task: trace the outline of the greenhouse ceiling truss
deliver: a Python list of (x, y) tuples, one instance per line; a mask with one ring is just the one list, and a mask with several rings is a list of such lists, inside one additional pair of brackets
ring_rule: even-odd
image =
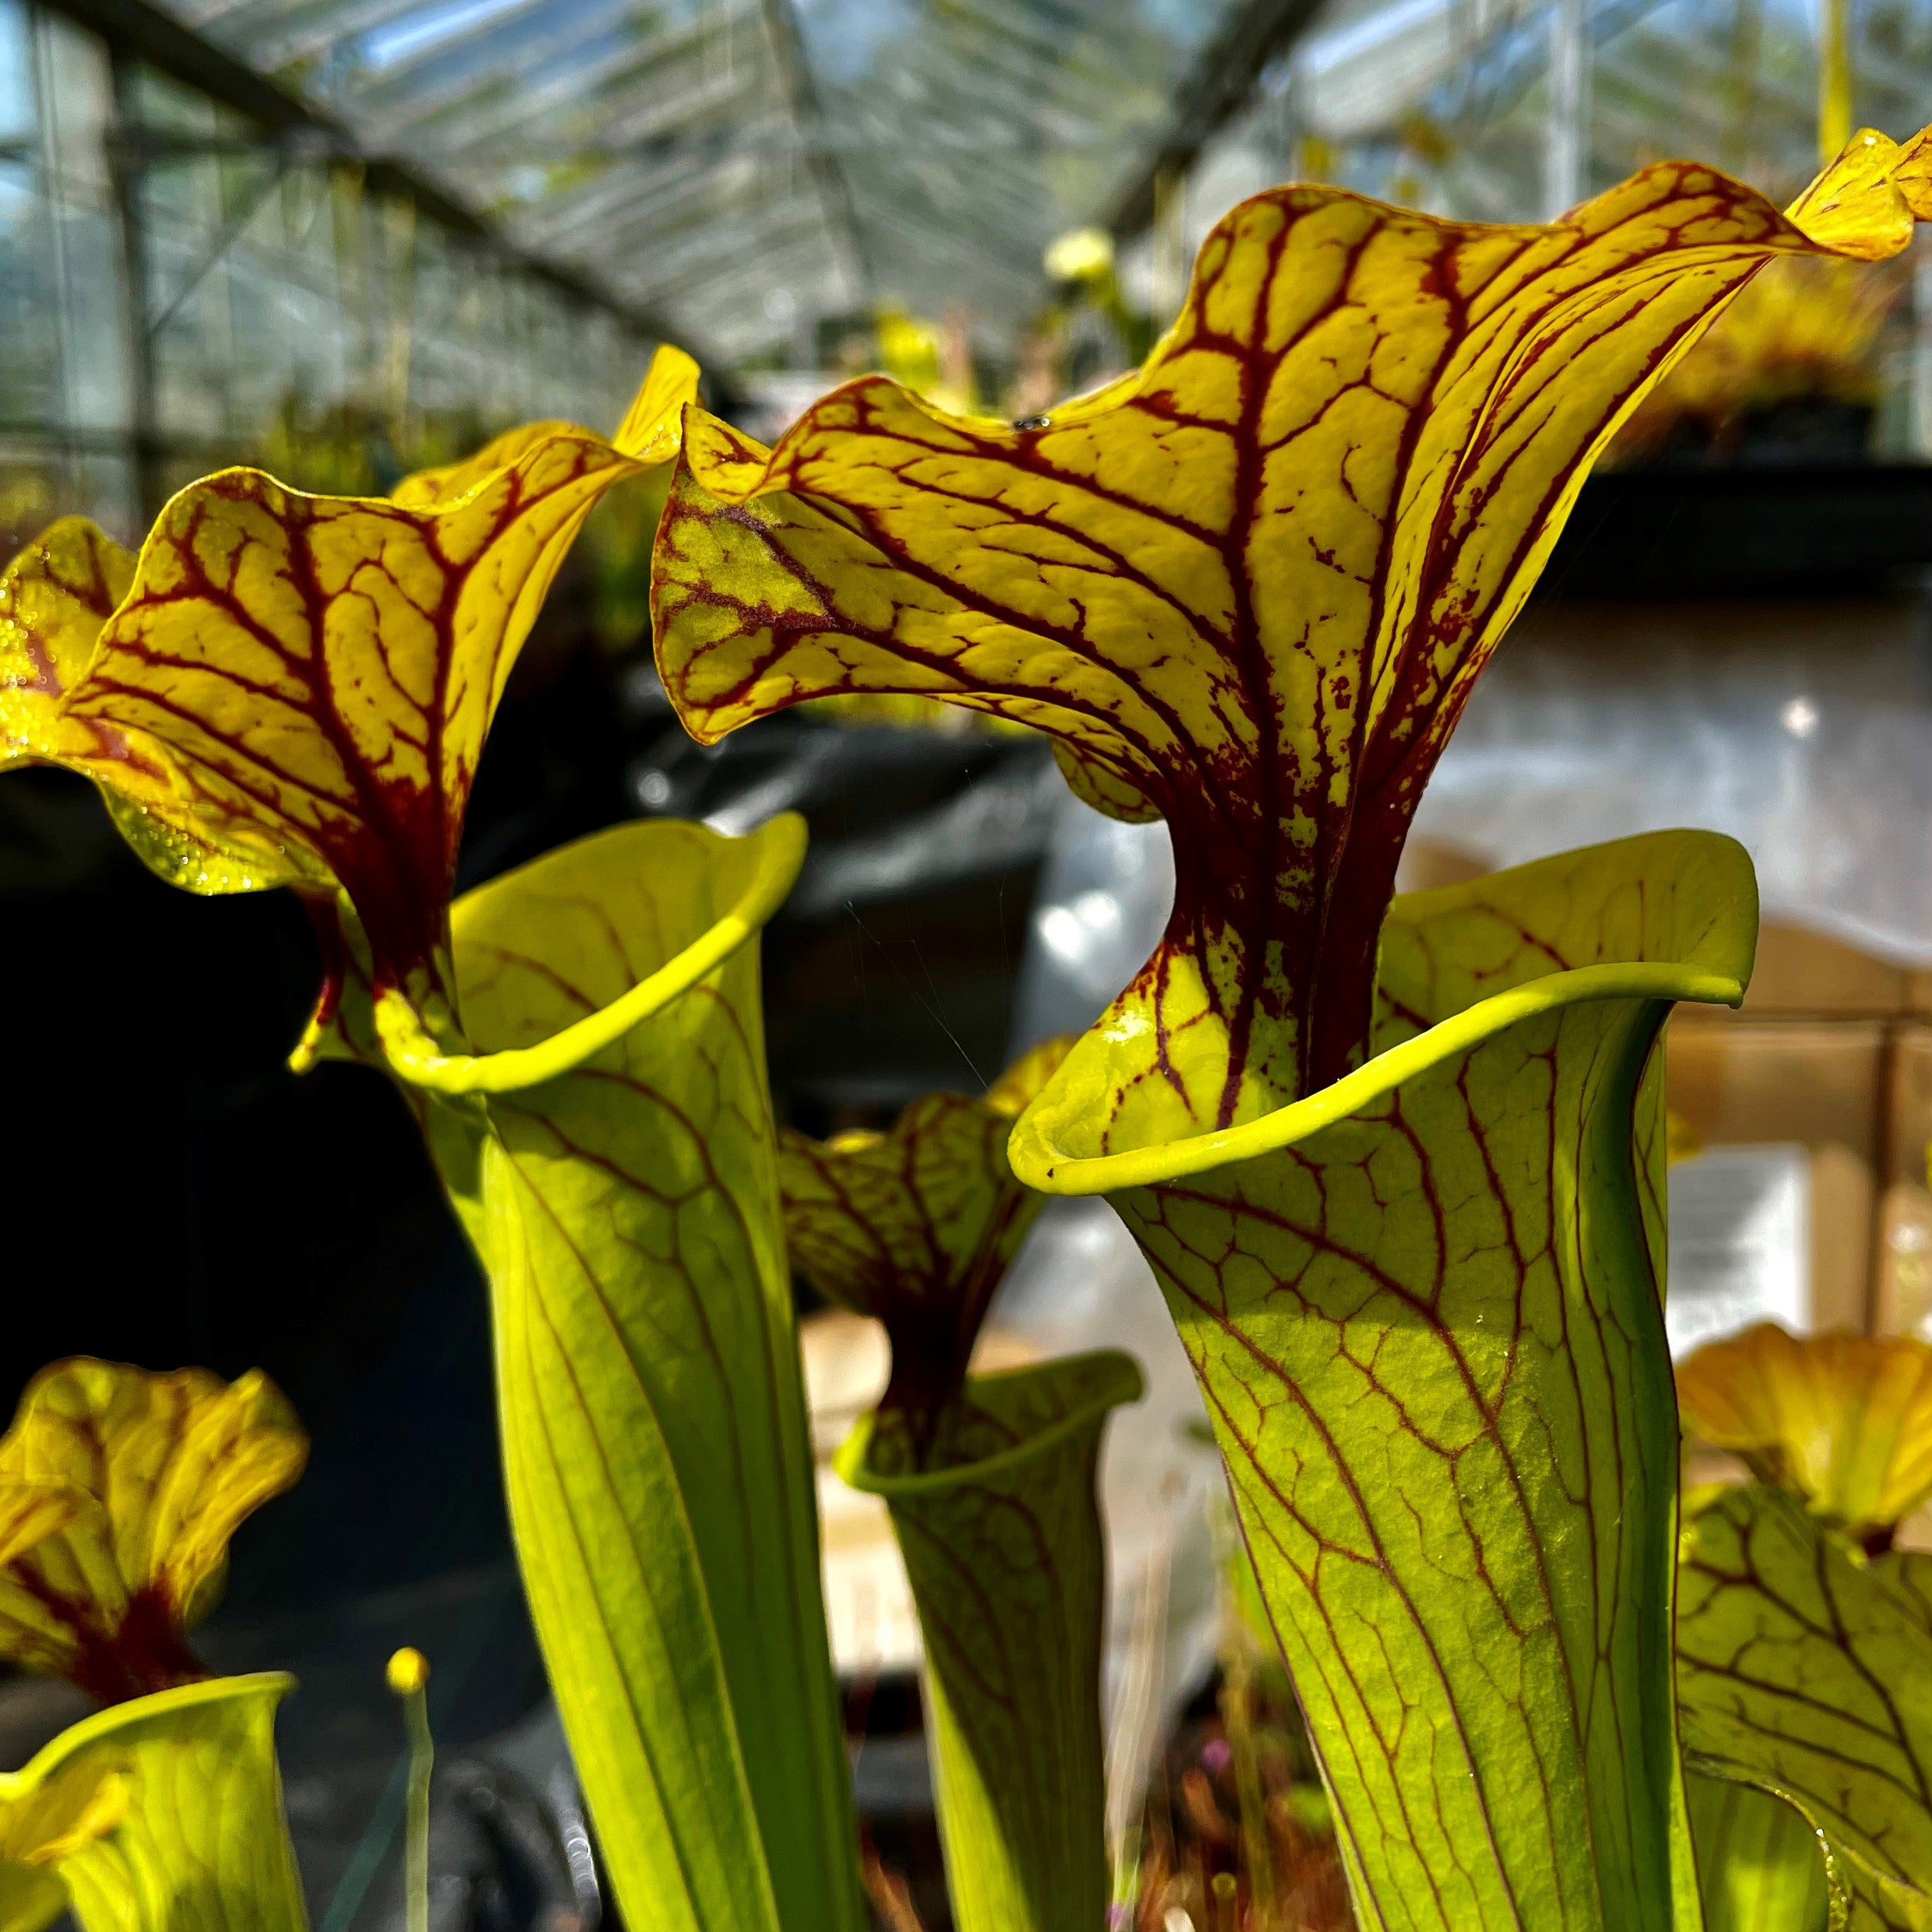
[(1155, 182), (1182, 170), (1311, 14), (1315, 0), (1214, 0), (1182, 9), (1094, 0), (47, 0), (59, 12), (244, 114), (294, 162), (325, 159), (365, 167), (371, 192), (402, 195), (455, 231), (476, 237), (643, 334), (678, 339), (720, 368), (771, 353), (796, 360), (802, 327), (881, 305), (929, 314), (978, 300), (996, 333), (1045, 297), (1042, 250), (1064, 227), (1108, 219), (1131, 230), (1151, 211)]

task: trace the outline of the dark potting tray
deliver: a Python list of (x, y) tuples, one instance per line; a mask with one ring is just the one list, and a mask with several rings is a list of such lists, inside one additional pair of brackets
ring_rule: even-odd
[(1932, 569), (1932, 465), (1849, 463), (1728, 467), (1660, 467), (1597, 472), (1588, 480), (1542, 581), (1539, 597), (1600, 600), (1881, 590)]

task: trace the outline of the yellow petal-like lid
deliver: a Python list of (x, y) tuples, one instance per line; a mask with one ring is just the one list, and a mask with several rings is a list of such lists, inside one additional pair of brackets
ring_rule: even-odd
[(53, 526), (0, 579), (0, 759), (63, 763), (96, 779), (144, 859), (188, 890), (220, 892), (293, 883), (324, 898), (346, 891), (367, 936), (381, 986), (445, 981), (448, 902), (466, 803), (490, 719), (543, 596), (585, 517), (610, 485), (672, 452), (697, 372), (681, 351), (661, 351), (614, 440), (563, 422), (537, 423), (508, 433), (465, 462), (408, 478), (387, 498), (308, 497), (255, 469), (232, 469), (190, 485), (166, 506), (135, 560), (76, 520)]
[(223, 1575), (228, 1541), (246, 1516), (297, 1480), (307, 1459), (307, 1438), (281, 1392), (258, 1371), (229, 1384), (202, 1369), (163, 1373), (79, 1358), (44, 1369), (28, 1387), (12, 1427), (0, 1441), (0, 1653), (33, 1669), (70, 1677), (106, 1703), (168, 1687), (201, 1675), (185, 1634), (212, 1604)]
[(1372, 1025), (1375, 953), (1411, 816), (1475, 680), (1530, 591), (1597, 455), (1644, 395), (1763, 264), (1783, 255), (1895, 254), (1925, 206), (1923, 149), (1862, 135), (1789, 213), (1707, 166), (1660, 162), (1544, 226), (1453, 223), (1325, 186), (1284, 186), (1243, 202), (1209, 234), (1180, 317), (1139, 371), (1091, 395), (1010, 424), (943, 413), (883, 377), (849, 383), (813, 405), (770, 450), (694, 409), (657, 546), (655, 632), (666, 691), (702, 741), (797, 701), (852, 692), (922, 694), (1006, 718), (1051, 735), (1075, 789), (1116, 817), (1166, 820), (1176, 864), (1175, 908), (1159, 950), (1099, 1024), (1108, 1064), (1087, 1110), (1091, 1159), (1235, 1128), (1333, 1084), (1361, 1062)]
[(1686, 1427), (1709, 1445), (1743, 1456), (1764, 1481), (1798, 1491), (1814, 1512), (1832, 1519), (1857, 1537), (1884, 1537), (1932, 1493), (1932, 1347), (1909, 1337), (1873, 1338), (1843, 1334), (1797, 1338), (1771, 1323), (1698, 1350), (1677, 1371), (1679, 1398)]
[(957, 1392), (989, 1300), (1042, 1203), (1014, 1179), (1006, 1150), (1013, 1119), (1063, 1059), (1072, 1042), (1062, 1037), (1031, 1049), (998, 1079), (982, 1098), (955, 1094), (928, 1094), (908, 1105), (888, 1132), (851, 1131), (817, 1142), (790, 1128), (780, 1134), (779, 1174), (787, 1238), (794, 1266), (824, 1296), (883, 1322), (892, 1342), (894, 1363), (887, 1408), (911, 1407), (929, 1417)]

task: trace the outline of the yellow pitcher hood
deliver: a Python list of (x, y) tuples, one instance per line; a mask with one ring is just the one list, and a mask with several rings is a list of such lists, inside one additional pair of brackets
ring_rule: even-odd
[(1165, 819), (1175, 845), (1175, 905), (1162, 944), (1104, 1021), (1112, 1148), (1150, 1147), (1240, 1126), (1331, 1084), (1361, 1063), (1372, 1027), (1376, 948), (1404, 837), (1424, 786), (1477, 677), (1537, 579), (1594, 458), (1646, 391), (1764, 263), (1784, 255), (1895, 254), (1927, 212), (1926, 149), (1867, 132), (1786, 213), (1709, 167), (1660, 162), (1546, 226), (1460, 224), (1316, 185), (1271, 189), (1224, 216), (1204, 244), (1182, 315), (1141, 369), (1091, 395), (1013, 425), (944, 414), (882, 377), (848, 384), (814, 406), (769, 450), (694, 409), (659, 543), (654, 598), (665, 687), (701, 741), (801, 700), (852, 691), (920, 694), (1000, 715), (1049, 734), (1077, 791), (1116, 817)]

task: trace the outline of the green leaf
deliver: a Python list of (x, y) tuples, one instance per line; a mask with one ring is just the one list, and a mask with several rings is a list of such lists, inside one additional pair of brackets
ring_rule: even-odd
[(1835, 1853), (1840, 1881), (1879, 1923), (1915, 1927), (1932, 1922), (1932, 1556), (1901, 1552), (1868, 1561), (1784, 1491), (1752, 1484), (1692, 1498), (1684, 1529), (1677, 1643), (1684, 1743), (1698, 1762), (1779, 1793), (1803, 1812)]
[(1096, 1458), (1108, 1411), (1141, 1394), (1141, 1375), (1131, 1358), (1111, 1351), (968, 1379), (941, 1445), (941, 1465), (920, 1468), (901, 1419), (868, 1417), (841, 1449), (836, 1465), (848, 1482), (886, 1498), (912, 1586), (923, 1635), (938, 1803), (950, 1892), (958, 1932), (1098, 1932), (1108, 1906), (1099, 1676), (1105, 1600), (1105, 1546), (1095, 1498)]
[[(624, 826), (577, 843), (466, 895), (452, 910), (454, 960), (463, 1027), (479, 1054), (441, 1052), (393, 999), (374, 1013), (388, 1063), (416, 1096), (436, 1163), (490, 1279), (508, 1491), (532, 1612), (623, 1912), (633, 1925), (736, 1932), (853, 1932), (863, 1923), (849, 1786), (820, 1600), (812, 1470), (778, 1202), (759, 1008), (756, 932), (787, 890), (803, 855), (803, 827), (786, 818), (742, 841), (669, 820)], [(371, 1052), (366, 976), (345, 1003), (343, 1025)]]
[(114, 1780), (124, 1794), (99, 1826), (76, 1832), (52, 1861), (86, 1932), (306, 1932), (307, 1921), (297, 1863), (288, 1835), (273, 1737), (276, 1707), (294, 1681), (279, 1674), (204, 1681), (116, 1705), (68, 1728), (19, 1772), (0, 1776), (0, 1813), (12, 1803), (76, 1778), (84, 1790)]
[(1831, 1896), (1818, 1835), (1799, 1811), (1768, 1792), (1732, 1780), (1693, 1772), (1685, 1779), (1689, 1813), (1698, 1863), (1706, 1932), (1825, 1932), (1830, 1915)]
[(1755, 890), (1742, 850), (1718, 836), (1673, 832), (1629, 840), (1395, 902), (1383, 935), (1376, 1058), (1326, 1091), (1242, 1127), (1154, 1147), (1080, 1158), (1051, 1139), (1070, 1105), (1023, 1115), (1012, 1141), (1015, 1172), (1061, 1192), (1107, 1192), (1150, 1259), (1203, 1385), (1259, 1584), (1321, 1757), (1364, 1925), (1462, 1932), (1695, 1924), (1674, 1718), (1670, 1639), (1677, 1484), (1673, 1386), (1632, 1129), (1658, 1028), (1672, 999), (1740, 999), (1755, 929)]

